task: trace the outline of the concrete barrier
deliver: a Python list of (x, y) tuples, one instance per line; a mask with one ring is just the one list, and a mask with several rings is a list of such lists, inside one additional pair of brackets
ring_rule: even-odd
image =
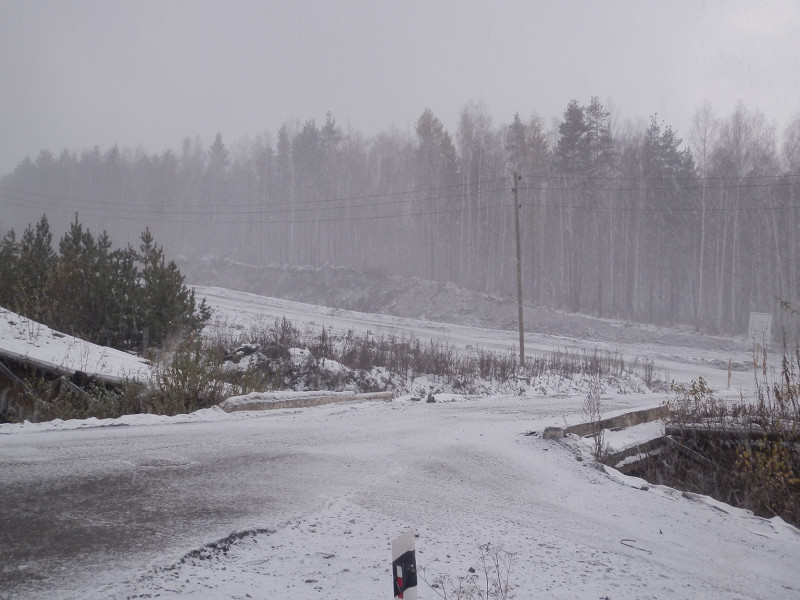
[(617, 452), (607, 454), (601, 457), (601, 462), (606, 465), (615, 468), (624, 474), (628, 474), (630, 471), (638, 466), (642, 460), (648, 459), (651, 453), (665, 445), (670, 439), (666, 436), (659, 436), (659, 437), (649, 440), (640, 444), (636, 444)]
[(581, 423), (569, 426), (564, 429), (565, 434), (575, 434), (581, 437), (592, 435), (597, 431), (608, 429), (624, 428), (659, 419), (665, 418), (668, 414), (668, 409), (666, 405), (658, 406), (658, 407), (625, 413), (614, 417), (603, 419), (596, 423)]
[(291, 408), (301, 408), (317, 406), (338, 402), (377, 400), (382, 401), (390, 401), (394, 398), (392, 392), (361, 393), (347, 392), (316, 391), (318, 392), (288, 392), (252, 393), (247, 395), (228, 398), (219, 404), (220, 408), (227, 412), (269, 410)]

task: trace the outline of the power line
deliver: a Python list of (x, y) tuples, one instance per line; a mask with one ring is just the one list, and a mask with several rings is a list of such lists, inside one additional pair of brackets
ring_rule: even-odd
[[(163, 214), (134, 213), (131, 217), (116, 212), (106, 213), (88, 212), (80, 213), (84, 216), (106, 219), (150, 223), (155, 219), (163, 223), (177, 224), (238, 225), (242, 224), (275, 225), (290, 225), (379, 221), (393, 219), (417, 219), (422, 217), (452, 214), (465, 214), (471, 211), (479, 213), (507, 211), (510, 207), (501, 202), (493, 205), (488, 204), (481, 206), (448, 208), (446, 209), (384, 214), (336, 216), (319, 216), (312, 218), (259, 219), (245, 218), (248, 214), (264, 217), (274, 213), (259, 214), (251, 212), (240, 213), (204, 213), (207, 218), (185, 218), (181, 213)], [(800, 206), (796, 205), (749, 207), (679, 207), (657, 206), (625, 206), (617, 205), (595, 206), (582, 204), (520, 202), (520, 206), (534, 208), (585, 211), (643, 212), (658, 213), (698, 213), (704, 210), (711, 213), (738, 212), (754, 212), (800, 210)], [(76, 211), (67, 208), (54, 208), (57, 213), (72, 214)], [(215, 218), (221, 215), (240, 218)], [(278, 214), (287, 215), (286, 210)], [(196, 213), (187, 216), (200, 216)]]
[(798, 185), (798, 183), (786, 182), (775, 182), (773, 183), (749, 183), (729, 185), (722, 185), (704, 186), (700, 185), (684, 186), (658, 186), (636, 187), (602, 187), (590, 186), (585, 184), (569, 185), (548, 185), (520, 187), (521, 190), (532, 190), (545, 191), (550, 190), (561, 191), (634, 192), (665, 191), (673, 191), (677, 192), (692, 191), (700, 191), (704, 189), (708, 192), (715, 190), (747, 189), (792, 187)]
[[(470, 188), (505, 181), (504, 177), (465, 182), (443, 186), (349, 196), (338, 196), (326, 198), (303, 200), (293, 200), (278, 202), (270, 202), (268, 206), (296, 206), (308, 204), (321, 204), (394, 197), (428, 193), (461, 188)], [(111, 206), (116, 207), (120, 204), (114, 201), (74, 197), (35, 192), (0, 186), (0, 193), (23, 194), (53, 200)], [(149, 206), (157, 209), (162, 208), (168, 198), (162, 196), (160, 202), (151, 202), (137, 203), (137, 206)], [(198, 209), (219, 207), (219, 204), (192, 204), (181, 206), (187, 208)], [(246, 203), (227, 203), (224, 207), (241, 207), (262, 206), (259, 204), (250, 202)], [(425, 196), (423, 200), (429, 199), (434, 200), (441, 196)]]
[[(329, 216), (319, 216), (312, 218), (267, 219), (263, 217), (276, 214), (292, 216), (292, 211), (250, 211), (201, 213), (163, 212), (148, 213), (144, 211), (116, 210), (108, 213), (104, 212), (84, 211), (83, 216), (116, 220), (121, 219), (144, 223), (149, 223), (156, 219), (161, 222), (177, 224), (249, 224), (282, 225), (320, 223), (375, 221), (387, 219), (410, 218), (438, 215), (466, 213), (470, 211), (501, 211), (509, 208), (504, 204), (448, 208), (447, 209), (371, 215)], [(700, 212), (704, 210), (712, 213), (782, 211), (800, 209), (800, 205), (791, 205), (748, 207), (737, 206), (717, 207), (688, 207), (601, 205), (523, 202), (521, 206), (535, 208), (586, 211), (644, 212)], [(50, 210), (64, 214), (75, 214), (74, 207), (54, 207)], [(221, 216), (233, 216), (246, 217), (249, 215), (263, 218), (242, 220), (215, 218)], [(436, 197), (436, 199), (460, 198), (460, 195)], [(505, 189), (491, 190), (492, 194), (508, 191)], [(311, 212), (313, 209), (302, 209), (295, 212)], [(397, 204), (373, 205), (389, 207), (398, 205)], [(203, 215), (207, 218), (182, 218), (197, 216)], [(17, 206), (28, 206), (17, 202), (11, 202)], [(316, 209), (320, 212), (334, 209)]]
[[(154, 209), (148, 210), (150, 204), (118, 205), (100, 201), (101, 207), (93, 206), (91, 202), (77, 202), (66, 207), (53, 204), (54, 200), (47, 200), (38, 203), (38, 208), (64, 213), (80, 212), (84, 215), (102, 217), (126, 217), (147, 216), (149, 221), (153, 218), (191, 216), (201, 214), (207, 216), (231, 215), (248, 216), (289, 215), (325, 212), (340, 210), (349, 211), (368, 208), (381, 208), (412, 204), (429, 203), (459, 198), (463, 198), (465, 194), (454, 194), (405, 199), (388, 202), (365, 203), (326, 207), (296, 207), (287, 203), (267, 204), (259, 206), (251, 210), (238, 210), (238, 208), (255, 206), (251, 204), (241, 205), (213, 205), (213, 212), (199, 206), (186, 206), (164, 207), (159, 205)], [(594, 210), (610, 209), (617, 210), (688, 210), (692, 211), (703, 210), (699, 207), (655, 207), (599, 206), (558, 203), (524, 203), (531, 206), (545, 206), (553, 208), (562, 208)], [(768, 210), (786, 210), (798, 207), (793, 205), (744, 207), (708, 207), (704, 210), (713, 211), (741, 210), (745, 211)], [(10, 204), (30, 208), (32, 199), (19, 194), (3, 194), (2, 190), (7, 188), (0, 188), (0, 196)], [(551, 187), (538, 187), (526, 186), (518, 189), (532, 191), (573, 191), (593, 188)], [(615, 192), (669, 191), (669, 188), (652, 188), (643, 190), (638, 188), (606, 188), (598, 191)], [(507, 187), (497, 187), (478, 191), (480, 195), (493, 194), (506, 191)], [(771, 184), (767, 186), (730, 186), (729, 190), (744, 187), (771, 187), (779, 184)], [(386, 197), (385, 196), (352, 196), (353, 199)], [(56, 199), (56, 195), (34, 194), (35, 196)], [(106, 207), (112, 212), (97, 212), (97, 208), (102, 209)], [(456, 212), (460, 209), (448, 209), (444, 214)], [(442, 186), (442, 190), (452, 186)], [(293, 222), (303, 222), (294, 218)], [(436, 211), (429, 214), (440, 214)]]
[[(635, 182), (650, 181), (689, 181), (693, 182), (712, 181), (737, 181), (759, 179), (769, 179), (800, 178), (800, 174), (794, 174), (789, 173), (783, 174), (742, 175), (734, 176), (660, 176), (656, 177), (642, 176), (635, 177), (591, 175), (593, 176), (580, 176), (579, 179), (586, 181), (631, 181)], [(560, 174), (540, 174), (528, 173), (521, 177), (528, 179), (548, 179), (565, 180), (571, 178)]]
[[(29, 208), (35, 203), (39, 209), (71, 214), (77, 211), (86, 216), (109, 219), (124, 219), (150, 223), (155, 219), (169, 223), (224, 224), (257, 223), (266, 224), (290, 224), (371, 221), (382, 219), (410, 218), (433, 215), (463, 213), (468, 211), (492, 209), (488, 206), (463, 206), (385, 214), (331, 215), (331, 211), (361, 211), (365, 209), (381, 209), (426, 203), (433, 207), (437, 202), (474, 196), (466, 188), (476, 188), (478, 200), (508, 191), (508, 185), (491, 185), (505, 182), (505, 178), (492, 178), (444, 186), (312, 200), (288, 201), (258, 205), (250, 203), (203, 205), (168, 205), (148, 203), (121, 206), (113, 201), (87, 199), (21, 190), (0, 185), (0, 196), (7, 204)], [(797, 205), (676, 207), (662, 206), (630, 206), (611, 204), (605, 206), (582, 204), (524, 202), (523, 206), (589, 211), (609, 210), (618, 211), (674, 212), (781, 211), (799, 209)], [(648, 187), (607, 187), (542, 185), (538, 186), (519, 186), (519, 190), (541, 192), (589, 190), (599, 192), (647, 192), (700, 190), (704, 188), (695, 186), (678, 188), (664, 186)], [(772, 180), (764, 183), (745, 183), (722, 186), (705, 186), (705, 191), (741, 189), (786, 187), (795, 184), (776, 180), (784, 176), (753, 176), (744, 178), (727, 178), (748, 180), (767, 179)], [(328, 203), (382, 199), (388, 201), (327, 206)], [(653, 181), (634, 178), (608, 178), (596, 177), (600, 181)], [(565, 181), (560, 176), (529, 176), (533, 179)], [(430, 192), (459, 191), (449, 194), (430, 195)], [(294, 218), (298, 215), (315, 214), (314, 218)], [(718, 181), (726, 178), (710, 177), (708, 181)], [(245, 221), (233, 219), (229, 217), (249, 218)], [(272, 215), (289, 218), (271, 219)], [(206, 218), (191, 219), (202, 215)], [(402, 196), (417, 195), (411, 198)]]
[(654, 206), (627, 206), (611, 205), (601, 206), (562, 204), (546, 203), (540, 204), (533, 202), (528, 202), (521, 205), (536, 208), (572, 209), (596, 211), (608, 211), (610, 210), (622, 212), (640, 211), (645, 212), (701, 212), (705, 210), (707, 212), (732, 212), (736, 211), (749, 212), (767, 211), (790, 210), (796, 210), (800, 209), (800, 205), (767, 206), (755, 207), (684, 207)]
[[(235, 216), (246, 217), (250, 215), (263, 217), (275, 214), (291, 216), (294, 212), (310, 212), (315, 210), (321, 213), (338, 209), (347, 209), (359, 207), (340, 207), (321, 209), (308, 209), (269, 211), (221, 211), (199, 213), (195, 212), (186, 213), (173, 211), (169, 212), (158, 211), (150, 212), (126, 209), (114, 210), (110, 212), (95, 212), (90, 210), (79, 213), (84, 216), (109, 219), (123, 219), (129, 221), (149, 223), (158, 218), (159, 222), (181, 224), (270, 224), (282, 225), (293, 224), (367, 221), (397, 218), (414, 218), (426, 216), (461, 213), (467, 211), (503, 210), (509, 207), (502, 204), (495, 204), (467, 208), (459, 207), (447, 209), (371, 215), (326, 216), (304, 219), (284, 219), (280, 220), (266, 219), (256, 220), (252, 219), (242, 220), (220, 219), (214, 217), (221, 216)], [(75, 214), (74, 207), (51, 207), (53, 211), (65, 214)], [(27, 207), (26, 199), (6, 196), (12, 200), (11, 205)], [(362, 205), (366, 206), (391, 208), (407, 202), (397, 203)], [(464, 197), (459, 195), (441, 196), (425, 200), (440, 200)], [(493, 194), (506, 191), (505, 188), (484, 192)], [(202, 215), (208, 217), (204, 219), (180, 218), (184, 216), (192, 217)]]
[[(254, 211), (235, 211), (241, 214), (253, 214), (289, 212), (309, 212), (318, 209), (318, 205), (359, 200), (373, 200), (471, 187), (503, 182), (506, 178), (492, 178), (442, 186), (378, 193), (315, 199), (263, 203), (189, 204), (166, 206), (165, 201), (136, 203), (134, 212), (149, 208), (161, 213), (176, 214), (201, 210), (216, 209), (229, 213), (233, 209), (253, 207)], [(581, 181), (638, 182), (669, 181), (691, 181), (696, 184), (692, 186), (602, 187), (590, 186), (585, 183), (573, 185), (520, 186), (518, 190), (537, 191), (584, 191), (619, 192), (717, 190), (768, 188), (794, 186), (793, 182), (773, 180), (800, 177), (800, 175), (769, 176), (678, 178), (588, 177)], [(54, 208), (53, 202), (69, 202), (73, 212), (77, 208), (113, 207), (117, 213), (121, 210), (118, 202), (105, 200), (50, 194), (0, 186), (0, 197), (28, 202), (33, 197), (44, 199), (40, 204)], [(422, 196), (389, 202), (355, 204), (327, 207), (324, 209), (359, 208), (429, 201), (462, 197), (465, 193), (444, 195)], [(743, 183), (732, 185), (707, 186), (697, 185), (697, 182), (710, 181), (749, 180), (768, 179), (773, 181), (765, 183)], [(525, 175), (530, 179), (566, 181), (564, 177), (553, 175)], [(479, 190), (479, 193), (493, 193), (507, 187)], [(279, 207), (289, 207), (280, 211)]]

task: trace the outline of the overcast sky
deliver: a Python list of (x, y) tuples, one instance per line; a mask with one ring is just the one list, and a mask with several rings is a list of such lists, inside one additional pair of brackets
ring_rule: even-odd
[(497, 124), (509, 122), (517, 110), (525, 118), (535, 110), (548, 121), (561, 115), (571, 98), (587, 104), (593, 94), (614, 107), (621, 119), (642, 119), (655, 112), (686, 140), (692, 115), (706, 99), (721, 116), (729, 114), (737, 100), (762, 111), (782, 129), (800, 108), (800, 3), (796, 0), (629, 0), (449, 1), (427, 0), (232, 1), (190, 0), (0, 0), (0, 174), (13, 169), (26, 154), (35, 159), (41, 149), (79, 151), (97, 145), (104, 151), (117, 142), (121, 148), (141, 147), (150, 154), (179, 148), (183, 138), (198, 136), (208, 146), (218, 130), (228, 144), (270, 129), (273, 134), (284, 120), (324, 120), (325, 113), (369, 136), (392, 127), (411, 131), (416, 119), (427, 106), (453, 131), (460, 109), (469, 101), (483, 102)]

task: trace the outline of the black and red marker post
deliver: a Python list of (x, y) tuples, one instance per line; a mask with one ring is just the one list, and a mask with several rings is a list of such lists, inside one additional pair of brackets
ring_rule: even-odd
[(394, 594), (394, 599), (411, 600), (417, 600), (417, 574), (413, 531), (407, 531), (392, 542), (392, 574)]

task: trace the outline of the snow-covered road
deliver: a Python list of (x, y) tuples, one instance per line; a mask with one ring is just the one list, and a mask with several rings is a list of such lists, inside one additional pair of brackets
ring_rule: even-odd
[[(409, 528), (418, 532), (419, 563), (430, 575), (462, 576), (477, 565), (479, 543), (501, 544), (516, 556), (512, 576), (518, 598), (796, 598), (800, 592), (795, 569), (800, 550), (800, 532), (778, 520), (766, 521), (727, 507), (718, 508), (664, 488), (641, 489), (640, 481), (621, 482), (596, 469), (590, 460), (577, 460), (578, 448), (524, 434), (577, 415), (580, 403), (566, 398), (538, 402), (519, 398), (497, 397), (448, 403), (372, 402), (252, 414), (209, 414), (206, 422), (0, 435), (3, 513), (0, 594), (13, 598), (124, 598), (131, 597), (252, 598), (381, 597), (388, 595), (388, 541)], [(180, 561), (182, 556), (232, 532), (255, 528), (275, 531), (242, 538), (226, 551)], [(630, 406), (640, 405), (643, 398), (631, 396)]]
[(263, 419), (264, 414), (249, 418), (214, 420), (208, 422), (128, 427), (102, 427), (0, 437), (0, 470), (3, 474), (0, 503), (3, 508), (3, 542), (0, 546), (0, 561), (4, 571), (0, 588), (7, 592), (26, 589), (29, 583), (45, 597), (72, 596), (74, 586), (85, 590), (86, 577), (102, 576), (122, 570), (140, 568), (156, 557), (174, 557), (233, 531), (261, 524), (273, 525), (317, 506), (317, 491), (339, 495), (357, 483), (363, 472), (341, 470), (331, 457), (316, 451), (326, 434), (317, 426), (297, 431), (291, 414), (283, 419)]
[[(216, 408), (176, 418), (137, 415), (114, 420), (0, 426), (0, 599), (39, 598), (311, 598), (390, 597), (389, 541), (409, 528), (417, 532), (418, 561), (429, 579), (468, 577), (470, 566), (480, 571), (478, 545), (490, 543), (515, 554), (510, 580), (516, 598), (710, 598), (787, 599), (800, 597), (796, 567), (800, 551), (800, 532), (778, 519), (759, 519), (744, 511), (595, 468), (587, 447), (576, 441), (548, 441), (525, 433), (582, 419), (582, 396), (535, 398), (497, 396), (448, 402), (372, 401), (294, 410), (228, 414)], [(412, 333), (421, 339), (444, 339), (461, 348), (513, 349), (515, 333), (327, 309), (205, 287), (218, 327), (236, 330), (285, 316), (297, 324), (313, 323), (335, 328)], [(598, 347), (656, 361), (667, 377), (684, 383), (701, 375), (718, 390), (725, 387), (727, 359), (746, 363), (749, 354), (732, 343), (688, 337), (685, 346), (650, 342), (637, 333), (637, 343), (538, 334), (529, 334), (529, 352)], [(609, 397), (604, 409), (614, 411), (657, 405), (667, 395), (634, 394)], [(735, 371), (731, 394), (751, 387), (752, 373)], [(252, 530), (215, 549), (206, 546), (233, 533)], [(419, 598), (437, 597), (423, 585)]]

